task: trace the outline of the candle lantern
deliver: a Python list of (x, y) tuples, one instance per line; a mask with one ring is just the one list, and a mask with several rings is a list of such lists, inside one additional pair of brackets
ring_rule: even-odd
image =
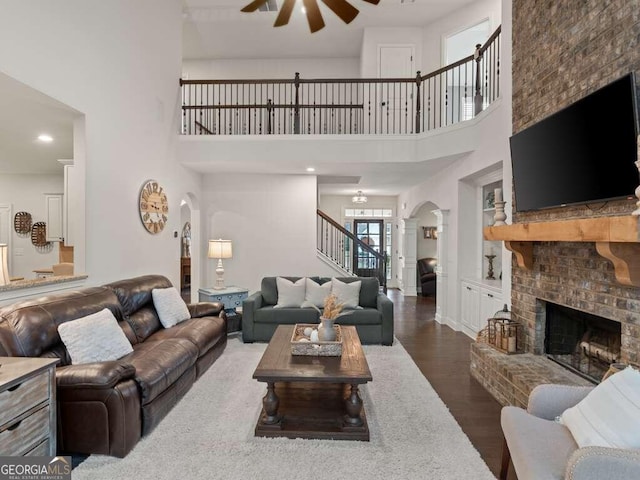
[(494, 348), (504, 353), (510, 354), (523, 353), (522, 343), (523, 337), (522, 325), (511, 319), (511, 313), (508, 309), (506, 303), (501, 311), (495, 312), (494, 317), (488, 319), (486, 331), (485, 342)]

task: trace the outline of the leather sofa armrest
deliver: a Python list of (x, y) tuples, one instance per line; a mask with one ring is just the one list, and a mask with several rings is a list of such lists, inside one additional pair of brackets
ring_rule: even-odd
[(243, 300), (242, 323), (242, 332), (243, 342), (247, 343), (251, 343), (255, 341), (254, 328), (254, 314), (256, 310), (262, 307), (263, 301), (262, 293), (259, 291), (254, 293), (247, 298)]
[(219, 302), (198, 302), (200, 303), (190, 304), (187, 305), (192, 318), (198, 318), (208, 316), (213, 316), (217, 317), (224, 308), (223, 304)]
[(565, 480), (597, 480), (607, 478), (623, 479), (640, 478), (640, 451), (617, 448), (591, 447), (584, 447), (576, 450), (571, 456), (567, 465), (565, 476)]
[(551, 384), (543, 384), (536, 387), (532, 390), (529, 396), (527, 411), (531, 414), (537, 417), (549, 420), (553, 420), (567, 409), (574, 406), (582, 400), (594, 388), (587, 386), (574, 386)]
[(114, 387), (119, 383), (135, 376), (136, 370), (134, 366), (130, 364), (117, 361), (102, 362), (78, 365), (70, 365), (56, 368), (56, 376), (57, 388), (62, 389), (82, 388), (85, 389), (109, 389)]
[(379, 293), (377, 297), (377, 307), (382, 317), (382, 339), (381, 343), (384, 345), (392, 345), (394, 337), (394, 316), (393, 303), (384, 293)]

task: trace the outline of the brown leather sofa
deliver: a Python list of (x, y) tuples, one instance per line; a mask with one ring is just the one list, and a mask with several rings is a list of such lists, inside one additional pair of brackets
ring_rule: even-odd
[[(226, 321), (222, 303), (203, 303), (188, 305), (192, 318), (168, 329), (163, 329), (153, 305), (151, 289), (171, 287), (169, 279), (158, 275), (148, 275), (108, 284), (25, 301), (0, 308), (0, 356), (52, 357), (61, 359), (56, 368), (58, 428), (57, 433), (58, 451), (68, 453), (94, 453), (124, 457), (142, 437), (150, 432), (219, 356), (226, 345)], [(107, 307), (114, 315), (133, 347), (133, 352), (118, 360), (72, 366), (68, 353), (57, 332), (58, 325), (99, 311)]]
[(436, 285), (437, 277), (435, 270), (438, 261), (434, 258), (428, 257), (417, 260), (417, 262), (419, 281), (421, 288), (421, 295), (424, 297), (431, 295), (435, 295), (436, 291)]

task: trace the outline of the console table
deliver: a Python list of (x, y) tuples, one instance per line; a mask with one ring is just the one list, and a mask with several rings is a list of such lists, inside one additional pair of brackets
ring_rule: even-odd
[(225, 312), (227, 316), (227, 333), (234, 332), (241, 330), (242, 318), (242, 308), (243, 300), (248, 297), (248, 289), (243, 287), (235, 286), (228, 286), (223, 289), (219, 290), (208, 288), (199, 289), (199, 300), (203, 302), (220, 302), (224, 304)]
[(0, 456), (52, 456), (56, 454), (56, 401), (55, 366), (59, 359), (11, 357), (0, 357)]

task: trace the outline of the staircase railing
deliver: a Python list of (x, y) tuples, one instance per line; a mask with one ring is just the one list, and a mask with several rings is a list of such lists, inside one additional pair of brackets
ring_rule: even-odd
[(303, 79), (298, 72), (293, 79), (227, 80), (179, 80), (182, 90), (183, 134), (198, 135), (336, 134), (416, 134), (449, 125), (473, 118), (499, 96), (501, 27), (497, 28), (484, 45), (476, 45), (474, 53), (452, 64), (425, 75), (419, 72), (412, 78), (316, 79)]
[(360, 239), (354, 234), (346, 229), (321, 210), (317, 210), (317, 247), (320, 252), (341, 268), (352, 274), (359, 276), (372, 276), (377, 278), (386, 294), (387, 288), (387, 256), (385, 252), (379, 252)]

